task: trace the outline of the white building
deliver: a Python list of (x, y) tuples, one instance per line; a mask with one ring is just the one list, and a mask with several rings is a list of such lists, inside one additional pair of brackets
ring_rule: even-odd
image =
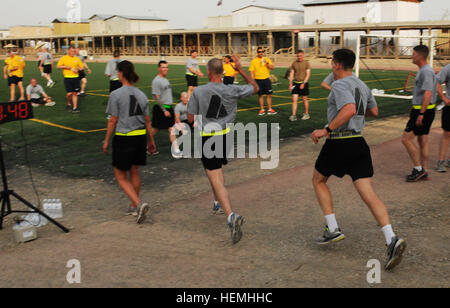
[[(420, 21), (420, 4), (424, 0), (385, 0), (381, 1), (377, 0), (315, 0), (303, 4), (305, 11), (305, 25), (315, 25), (328, 24), (332, 25), (351, 24), (375, 24), (395, 22)], [(329, 53), (340, 47), (341, 43), (340, 32), (329, 32), (321, 35), (319, 44), (322, 53)], [(307, 33), (303, 32), (299, 34), (299, 46), (304, 49), (313, 48), (315, 45), (315, 37), (314, 33)], [(346, 32), (342, 44), (343, 46), (355, 50), (358, 36), (366, 32)], [(413, 46), (419, 43), (419, 39), (405, 39), (403, 38), (398, 41), (401, 50), (406, 54), (411, 52), (407, 46)], [(408, 36), (420, 36), (420, 31), (400, 31), (399, 35)], [(371, 31), (371, 35), (389, 35), (396, 34), (389, 31)], [(386, 42), (382, 42), (380, 38), (380, 45), (385, 44), (389, 44), (390, 39), (386, 39)], [(361, 51), (363, 55), (367, 52), (363, 47)], [(373, 39), (371, 45), (377, 40)], [(423, 35), (428, 35), (428, 33), (423, 33)]]
[(114, 34), (135, 33), (139, 33), (157, 31), (164, 30), (168, 29), (168, 20), (155, 17), (129, 16), (115, 15), (94, 15), (89, 19), (91, 27), (91, 34)]
[(9, 36), (9, 30), (5, 29), (0, 29), (0, 38), (5, 38)]
[(231, 12), (233, 15), (209, 17), (206, 21), (206, 28), (213, 28), (240, 27), (245, 28), (263, 26), (267, 26), (300, 25), (304, 24), (304, 13), (302, 9), (298, 8), (283, 8), (254, 5), (250, 5)]

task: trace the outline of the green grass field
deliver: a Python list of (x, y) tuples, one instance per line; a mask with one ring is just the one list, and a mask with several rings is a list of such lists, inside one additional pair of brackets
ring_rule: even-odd
[[(109, 83), (104, 75), (105, 63), (91, 63), (92, 74), (88, 76), (87, 97), (81, 98), (79, 104), (81, 112), (76, 114), (66, 112), (65, 92), (61, 72), (54, 69), (53, 78), (57, 83), (53, 89), (44, 88), (57, 104), (53, 107), (40, 107), (34, 109), (35, 120), (45, 121), (62, 127), (56, 127), (45, 123), (28, 120), (23, 122), (24, 135), (28, 143), (31, 163), (33, 167), (52, 173), (76, 177), (102, 177), (106, 174), (111, 174), (111, 158), (101, 152), (101, 144), (104, 138), (107, 121), (105, 111), (107, 103)], [(305, 134), (326, 124), (327, 101), (328, 92), (320, 88), (320, 84), (330, 71), (326, 70), (314, 69), (310, 84), (311, 93), (310, 98), (311, 120), (291, 123), (288, 118), (291, 113), (291, 99), (287, 80), (283, 78), (286, 68), (277, 68), (274, 73), (282, 83), (274, 88), (273, 104), (279, 115), (258, 117), (258, 100), (256, 96), (239, 101), (237, 121), (243, 123), (254, 122), (281, 123), (280, 138), (286, 138)], [(21, 133), (21, 122), (13, 122), (0, 125), (0, 131), (5, 147), (5, 158), (7, 166), (24, 164), (24, 143)], [(361, 77), (370, 87), (377, 88), (389, 87), (394, 92), (401, 89), (406, 79), (407, 72), (376, 71), (376, 79), (370, 72), (363, 72)], [(180, 168), (188, 167), (191, 163), (184, 160), (175, 162), (170, 154), (170, 146), (167, 132), (160, 132), (156, 138), (157, 147), (161, 154), (149, 160), (149, 165), (166, 164), (179, 164)], [(378, 99), (380, 117), (408, 113), (410, 103), (406, 100)], [(175, 99), (179, 98), (180, 93), (186, 90), (186, 82), (184, 76), (185, 66), (171, 65), (168, 77), (172, 85)], [(151, 82), (157, 73), (156, 65), (137, 64), (136, 69), (142, 80), (137, 85), (151, 98)], [(28, 85), (31, 77), (37, 77), (40, 84), (45, 86), (46, 80), (40, 76), (35, 60), (28, 63), (25, 73), (24, 86)], [(5, 80), (0, 87), (0, 101), (5, 102), (9, 99), (9, 91)], [(202, 78), (200, 84), (206, 84), (208, 79)], [(303, 106), (299, 105), (299, 113), (303, 113)], [(207, 71), (202, 67), (203, 72)]]

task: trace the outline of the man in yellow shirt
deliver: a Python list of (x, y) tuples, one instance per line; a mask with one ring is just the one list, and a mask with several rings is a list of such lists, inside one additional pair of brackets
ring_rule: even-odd
[(24, 59), (18, 55), (17, 49), (11, 49), (9, 52), (9, 57), (5, 61), (5, 63), (3, 71), (4, 75), (4, 79), (8, 79), (8, 85), (10, 89), (10, 101), (15, 101), (15, 93), (16, 89), (15, 86), (17, 85), (20, 91), (20, 95), (19, 100), (25, 100), (25, 93), (23, 83), (24, 69), (26, 65)]
[(235, 78), (239, 73), (236, 71), (231, 59), (231, 56), (228, 55), (223, 58), (223, 64), (224, 74), (223, 83), (226, 85), (233, 85), (235, 80)]
[(254, 78), (258, 84), (259, 88), (259, 102), (261, 109), (258, 115), (261, 116), (265, 115), (264, 102), (264, 95), (268, 96), (267, 97), (268, 112), (266, 113), (269, 115), (274, 115), (278, 113), (272, 108), (272, 95), (273, 91), (272, 86), (270, 79), (270, 71), (274, 69), (274, 65), (270, 59), (264, 56), (264, 52), (262, 48), (258, 46), (257, 52), (258, 54), (256, 58), (252, 60), (249, 70), (251, 72), (252, 78)]
[(60, 59), (57, 65), (57, 68), (63, 70), (64, 82), (67, 94), (66, 93), (67, 105), (67, 111), (75, 113), (79, 113), (78, 102), (78, 95), (77, 95), (80, 90), (80, 86), (79, 71), (83, 69), (84, 65), (80, 59), (74, 55), (77, 53), (75, 48), (71, 46), (68, 50), (68, 54)]

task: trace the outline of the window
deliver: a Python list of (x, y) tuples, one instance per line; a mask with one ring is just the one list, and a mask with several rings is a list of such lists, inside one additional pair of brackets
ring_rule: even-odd
[(314, 47), (315, 45), (315, 38), (313, 37), (309, 37), (309, 39), (308, 46), (310, 47)]
[(332, 36), (331, 39), (331, 44), (335, 45), (339, 45), (340, 43), (340, 36)]

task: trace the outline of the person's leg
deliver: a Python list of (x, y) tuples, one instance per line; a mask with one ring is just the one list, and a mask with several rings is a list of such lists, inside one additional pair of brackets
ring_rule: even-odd
[(316, 196), (323, 213), (326, 216), (334, 214), (333, 204), (332, 200), (332, 196), (327, 183), (329, 177), (324, 176), (315, 169), (312, 181)]
[(259, 95), (259, 99), (258, 97), (259, 100), (260, 110), (264, 110), (264, 97), (263, 95)]
[(81, 93), (84, 93), (85, 91), (85, 90), (87, 83), (87, 78), (83, 78), (81, 81)]
[(308, 115), (309, 115), (309, 106), (308, 97), (306, 96), (304, 96), (302, 97), (303, 101), (305, 110), (305, 114)]
[(414, 139), (415, 137), (414, 132), (410, 131), (412, 132), (404, 132), (402, 139), (402, 143), (405, 147), (413, 163), (414, 167), (419, 166), (420, 166), (420, 158), (419, 151), (415, 144), (414, 143)]
[(269, 111), (271, 108), (272, 110), (272, 95), (267, 95), (267, 103)]
[(385, 205), (379, 198), (374, 191), (371, 182), (370, 178), (357, 179), (354, 183), (353, 183), (355, 187), (362, 199), (366, 204), (372, 213), (381, 228), (385, 227), (385, 226), (390, 224), (389, 216)]
[(78, 97), (77, 92), (72, 92), (72, 106), (74, 110), (77, 109)]
[(229, 198), (229, 195), (224, 183), (223, 169), (210, 170), (205, 169), (208, 179), (212, 187), (216, 200), (219, 202), (227, 217), (233, 212)]
[[(141, 182), (138, 169), (139, 167), (135, 165), (134, 164), (130, 170), (130, 182), (132, 185), (136, 194), (138, 197), (139, 199), (140, 190), (141, 186)], [(138, 205), (133, 202), (132, 201), (132, 206), (135, 207)]]
[(428, 137), (428, 135), (420, 135), (419, 137), (418, 135), (418, 140), (420, 148), (420, 162), (423, 168), (426, 170), (428, 169), (429, 148)]
[(16, 96), (15, 92), (16, 88), (15, 84), (11, 84), (10, 87), (10, 101), (15, 101), (15, 96)]
[(23, 85), (23, 82), (19, 82), (18, 85), (19, 90), (20, 94), (19, 100), (24, 100), (25, 98), (25, 93)]
[(126, 195), (129, 197), (133, 204), (133, 206), (137, 207), (140, 202), (140, 200), (138, 194), (135, 189), (132, 183), (128, 180), (127, 171), (123, 171), (116, 168), (114, 168), (114, 173), (117, 181), (119, 185)]
[(195, 88), (196, 87), (190, 86), (188, 88), (188, 98), (190, 98)]
[(440, 144), (439, 153), (439, 160), (443, 161), (447, 159), (447, 152), (450, 139), (450, 132), (444, 130), (442, 136)]
[(294, 94), (293, 96), (292, 94), (292, 103), (293, 101), (292, 108), (292, 115), (295, 116), (297, 115), (298, 105), (298, 100), (299, 96), (298, 94)]

